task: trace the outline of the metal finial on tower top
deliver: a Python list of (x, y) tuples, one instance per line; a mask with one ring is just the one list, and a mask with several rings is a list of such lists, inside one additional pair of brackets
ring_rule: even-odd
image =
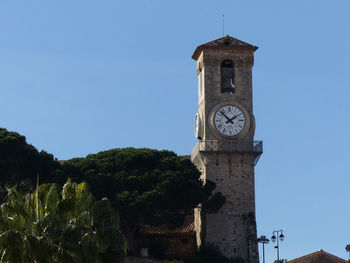
[(225, 23), (224, 18), (224, 14), (222, 15), (223, 21), (223, 36), (225, 36), (224, 31), (224, 21)]

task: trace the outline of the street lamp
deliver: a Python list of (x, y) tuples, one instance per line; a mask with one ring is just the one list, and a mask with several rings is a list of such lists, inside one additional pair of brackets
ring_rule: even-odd
[(277, 250), (277, 262), (279, 263), (279, 239), (282, 242), (284, 239), (285, 238), (283, 234), (283, 230), (276, 230), (278, 231), (273, 231), (273, 234), (271, 238), (272, 242), (275, 242), (277, 239), (277, 245), (275, 247)]
[(349, 262), (350, 260), (350, 244), (348, 244), (348, 246), (347, 244), (345, 248), (348, 253), (349, 251)]
[(257, 239), (258, 243), (262, 243), (263, 245), (263, 263), (265, 263), (265, 258), (264, 245), (269, 243), (269, 239), (266, 238), (266, 236), (261, 236), (261, 237)]

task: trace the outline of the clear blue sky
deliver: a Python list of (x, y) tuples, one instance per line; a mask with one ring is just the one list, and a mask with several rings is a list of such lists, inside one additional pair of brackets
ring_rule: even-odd
[[(350, 71), (350, 4), (349, 0), (329, 1), (245, 1), (241, 0), (197, 1), (163, 1), (159, 0), (119, 1), (63, 0), (59, 1), (33, 0), (29, 1), (3, 0), (0, 5), (0, 126), (25, 135), (28, 142), (55, 155), (59, 159), (69, 159), (112, 148), (131, 146), (173, 150), (179, 154), (189, 154), (196, 141), (193, 134), (194, 118), (197, 108), (197, 85), (195, 62), (190, 58), (196, 46), (222, 36), (222, 14), (225, 13), (225, 33), (260, 47), (256, 52), (254, 72), (254, 111), (257, 125), (255, 138), (264, 140), (264, 153), (256, 168), (256, 189), (258, 234), (271, 236), (272, 231), (283, 228), (286, 239), (281, 245), (281, 257), (290, 259), (321, 249), (347, 259), (344, 246), (350, 242), (349, 170), (350, 128), (349, 121)], [(273, 262), (276, 252), (271, 243), (266, 249), (267, 262)]]

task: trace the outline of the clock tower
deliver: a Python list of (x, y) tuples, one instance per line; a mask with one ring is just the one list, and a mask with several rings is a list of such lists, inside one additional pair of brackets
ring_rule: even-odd
[(216, 183), (216, 190), (226, 197), (225, 203), (217, 213), (212, 213), (203, 207), (197, 208), (195, 212), (195, 225), (198, 245), (211, 244), (218, 246), (222, 253), (228, 257), (241, 257), (248, 263), (255, 263), (259, 262), (255, 214), (255, 200), (254, 167), (262, 153), (262, 142), (254, 140), (255, 121), (253, 113), (252, 94), (252, 70), (254, 59), (254, 53), (258, 47), (228, 36), (203, 44), (197, 47), (192, 57), (196, 61), (198, 80), (198, 112), (195, 119), (195, 135), (198, 141), (191, 153), (191, 160), (201, 172), (203, 183), (209, 180)]

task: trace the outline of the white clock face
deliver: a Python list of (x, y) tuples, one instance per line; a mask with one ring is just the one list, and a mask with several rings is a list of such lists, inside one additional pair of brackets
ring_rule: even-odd
[(244, 114), (241, 109), (235, 106), (231, 105), (226, 105), (222, 107), (215, 113), (214, 119), (214, 123), (217, 130), (222, 134), (226, 136), (233, 136), (237, 135), (244, 129), (246, 122), (246, 120)]
[(199, 114), (198, 112), (195, 116), (195, 136), (196, 138), (201, 140), (202, 138), (202, 128), (201, 119)]
[(198, 138), (199, 130), (199, 119), (198, 112), (195, 116), (195, 137)]

